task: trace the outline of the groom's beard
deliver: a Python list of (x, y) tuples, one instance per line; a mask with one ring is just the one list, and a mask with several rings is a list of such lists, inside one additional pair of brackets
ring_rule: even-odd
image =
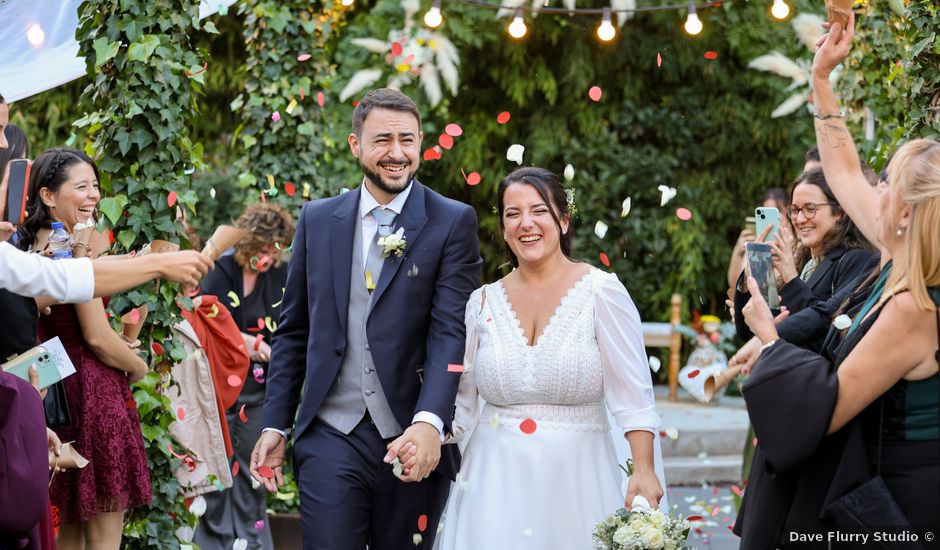
[(387, 181), (381, 175), (364, 165), (360, 157), (359, 164), (366, 178), (374, 185), (384, 192), (393, 195), (399, 194), (406, 189), (415, 176), (416, 170), (408, 172), (408, 177), (400, 184)]

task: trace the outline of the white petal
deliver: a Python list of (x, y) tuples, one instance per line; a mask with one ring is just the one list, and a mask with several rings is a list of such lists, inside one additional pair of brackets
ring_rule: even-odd
[(204, 516), (207, 508), (207, 504), (205, 498), (200, 495), (195, 497), (190, 505), (189, 509), (191, 513), (198, 517)]
[(657, 373), (661, 366), (661, 362), (659, 358), (653, 356), (649, 358), (649, 365), (652, 371)]
[(665, 205), (676, 196), (677, 192), (675, 188), (664, 185), (660, 185), (656, 188), (661, 192), (661, 207)]
[(632, 198), (628, 197), (623, 201), (622, 206), (621, 217), (624, 218), (628, 215), (631, 209), (631, 199)]
[(574, 168), (571, 164), (567, 164), (564, 170), (564, 176), (565, 180), (570, 181), (572, 181), (574, 177)]
[(667, 437), (673, 441), (677, 440), (679, 433), (676, 427), (670, 427), (665, 430)]
[(507, 160), (515, 162), (520, 165), (522, 164), (523, 160), (523, 156), (525, 149), (524, 145), (516, 144), (512, 144), (508, 149), (506, 155)]
[(852, 322), (851, 318), (844, 314), (842, 314), (835, 318), (833, 322), (833, 325), (836, 329), (841, 330), (847, 329), (851, 326)]
[(608, 226), (602, 221), (598, 220), (595, 225), (594, 230), (595, 234), (602, 240), (605, 236), (608, 230)]
[(232, 550), (247, 550), (248, 543), (246, 539), (236, 538), (233, 544)]

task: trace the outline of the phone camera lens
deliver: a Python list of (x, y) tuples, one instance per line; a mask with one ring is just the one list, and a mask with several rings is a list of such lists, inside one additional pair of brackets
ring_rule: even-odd
[(759, 216), (762, 220), (766, 218), (765, 214), (764, 213), (760, 213)]

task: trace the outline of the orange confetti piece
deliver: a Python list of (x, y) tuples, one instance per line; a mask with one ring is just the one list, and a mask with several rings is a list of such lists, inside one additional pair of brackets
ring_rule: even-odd
[(239, 410), (238, 416), (242, 423), (247, 423), (248, 419), (247, 414), (246, 416), (245, 409), (246, 405), (247, 404), (243, 403)]
[(242, 384), (242, 379), (238, 376), (233, 374), (228, 376), (227, 381), (230, 386), (235, 387), (236, 387)]
[(588, 94), (589, 98), (593, 101), (598, 102), (602, 99), (602, 89), (598, 86), (593, 86), (589, 89)]
[(288, 183), (285, 183), (284, 188), (286, 193), (289, 197), (293, 197), (296, 193), (296, 188), (294, 184), (290, 182), (286, 182)]
[(311, 54), (306, 53), (302, 53), (297, 56), (297, 61), (300, 62), (305, 62), (312, 58)]
[(610, 266), (610, 261), (606, 253), (602, 252), (599, 254), (599, 258), (601, 262), (604, 266), (609, 268)]
[(188, 77), (190, 77), (198, 75), (206, 71), (208, 67), (208, 62), (206, 62), (201, 69), (195, 72), (184, 71), (184, 74)]
[(263, 465), (257, 468), (259, 474), (264, 478), (269, 479), (274, 476), (274, 472), (269, 466)]
[(695, 378), (696, 377), (700, 374), (701, 370), (697, 369), (692, 371), (688, 374), (688, 378), (691, 379)]
[(445, 133), (439, 136), (438, 141), (439, 145), (444, 149), (449, 150), (453, 147), (454, 143), (453, 137)]
[(530, 435), (536, 431), (537, 425), (533, 419), (529, 418), (524, 420), (523, 420), (519, 427), (522, 432)]
[(316, 101), (319, 106), (319, 107), (323, 108), (325, 103), (325, 96), (323, 92), (322, 91), (317, 93)]
[(237, 476), (240, 470), (240, 463), (237, 461), (233, 461), (232, 470), (232, 474), (233, 478)]
[(185, 416), (185, 412), (183, 408), (179, 407), (177, 411), (177, 416), (180, 421), (184, 420)]
[(502, 111), (504, 112), (499, 113), (497, 117), (497, 122), (501, 125), (503, 125), (507, 123), (511, 118), (511, 114), (507, 111)]
[(177, 200), (177, 195), (175, 191), (170, 191), (167, 198), (168, 206), (171, 208), (176, 204)]
[(471, 172), (470, 174), (466, 174), (461, 168), (461, 172), (465, 180), (468, 185), (473, 186), (477, 185), (481, 182), (481, 178), (480, 174), (476, 172)]
[(706, 59), (713, 60), (717, 58), (718, 57), (718, 53), (714, 51), (708, 51), (704, 53), (704, 58)]
[(458, 137), (462, 135), (463, 132), (462, 127), (455, 123), (451, 123), (446, 125), (445, 129), (445, 133), (450, 136), (454, 137)]
[(393, 42), (391, 46), (391, 52), (395, 57), (402, 55), (403, 51), (403, 47), (400, 43), (396, 42)]
[(448, 364), (447, 372), (453, 372), (460, 373), (464, 372), (464, 366), (461, 364)]
[(427, 529), (428, 521), (428, 516), (425, 514), (421, 514), (418, 518), (417, 524), (419, 532), (423, 532)]
[(260, 347), (260, 345), (263, 340), (263, 335), (261, 334), (257, 334), (253, 345), (253, 349), (254, 351), (258, 351)]

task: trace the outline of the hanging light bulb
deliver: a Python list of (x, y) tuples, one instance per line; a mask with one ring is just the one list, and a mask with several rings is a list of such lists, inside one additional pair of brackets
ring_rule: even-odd
[(508, 28), (509, 34), (514, 38), (519, 39), (525, 36), (527, 32), (527, 27), (523, 18), (523, 13), (521, 9), (517, 9), (513, 19)]
[(434, 0), (431, 7), (424, 16), (424, 21), (427, 26), (431, 28), (437, 28), (443, 21), (441, 10), (441, 0)]
[(779, 20), (785, 19), (790, 13), (790, 8), (784, 0), (774, 0), (772, 5), (771, 12), (774, 17)]
[(603, 10), (602, 21), (597, 30), (597, 35), (600, 40), (607, 42), (612, 41), (616, 34), (616, 30), (611, 21), (611, 11), (609, 7), (605, 7)]
[(351, 6), (354, 2), (356, 0), (341, 0), (341, 4), (344, 6)]
[(697, 14), (695, 4), (690, 3), (687, 17), (684, 28), (687, 33), (691, 35), (697, 35), (703, 30), (703, 25)]
[(33, 24), (28, 28), (27, 33), (27, 38), (31, 45), (35, 47), (41, 47), (44, 41), (45, 35), (44, 31), (39, 24)]

